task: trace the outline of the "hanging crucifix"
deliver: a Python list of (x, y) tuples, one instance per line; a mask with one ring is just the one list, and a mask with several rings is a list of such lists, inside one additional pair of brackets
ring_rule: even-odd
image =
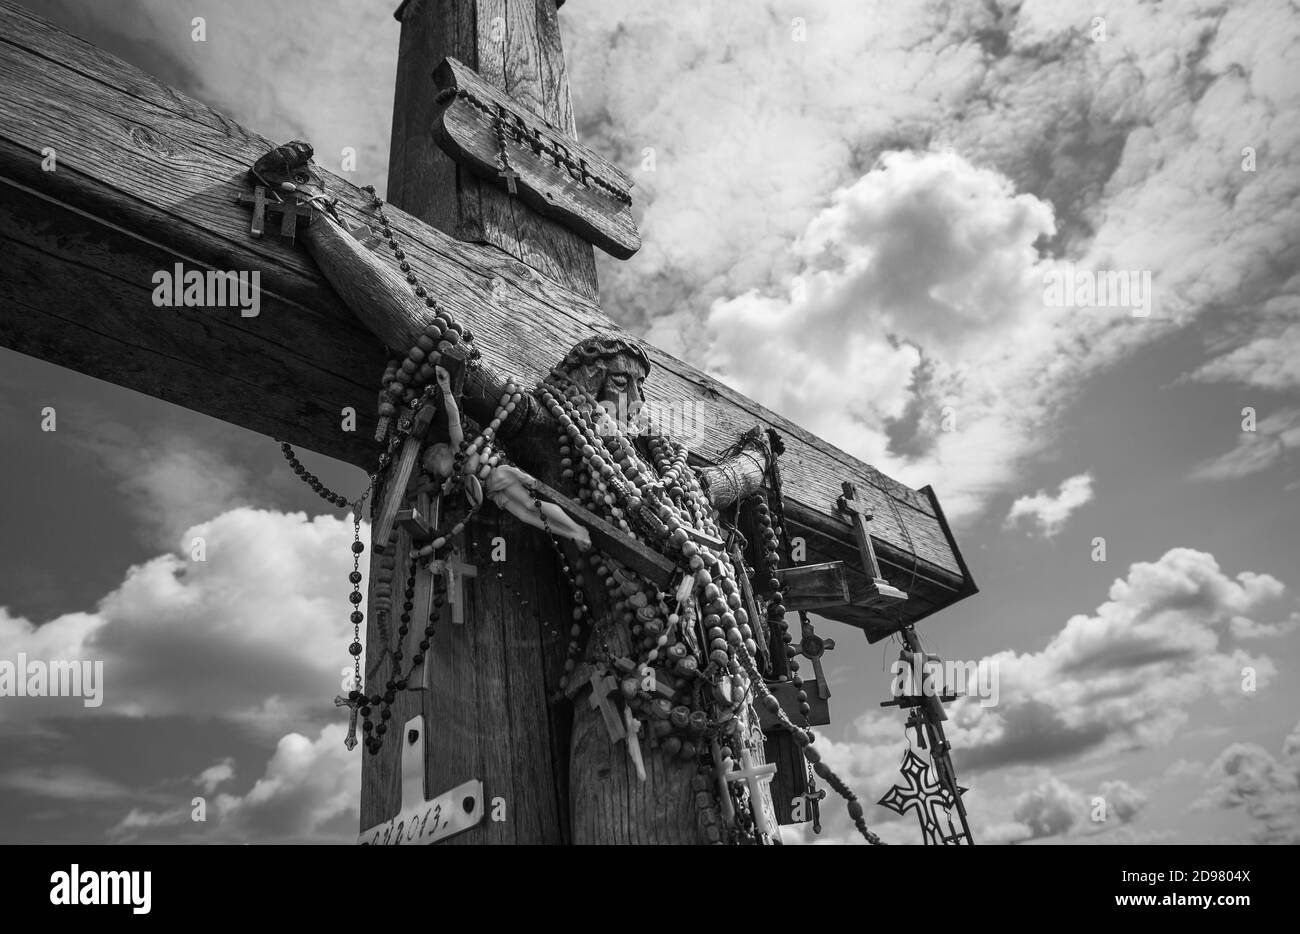
[(357, 744), (356, 736), (359, 708), (362, 703), (360, 699), (354, 700), (342, 695), (337, 695), (334, 700), (336, 707), (350, 707), (348, 731), (345, 738), (345, 746), (350, 752)]

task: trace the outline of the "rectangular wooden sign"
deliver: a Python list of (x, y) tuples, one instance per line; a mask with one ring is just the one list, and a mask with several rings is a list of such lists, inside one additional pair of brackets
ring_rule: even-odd
[(630, 178), (597, 153), (561, 133), (538, 116), (522, 108), (464, 64), (448, 57), (435, 70), (434, 79), (441, 92), (432, 135), (446, 154), (471, 172), (509, 190), (539, 214), (552, 218), (597, 247), (620, 259), (627, 259), (640, 248), (641, 240), (631, 213)]

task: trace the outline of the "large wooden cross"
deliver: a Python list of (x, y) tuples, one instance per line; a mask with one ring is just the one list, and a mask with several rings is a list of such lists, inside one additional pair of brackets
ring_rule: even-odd
[[(264, 138), (10, 2), (0, 4), (0, 345), (172, 402), (367, 469), (374, 469), (375, 383), (389, 351), (407, 349), (421, 322), (400, 314), (364, 325), (348, 308), (312, 258), (280, 236), (251, 237), (249, 212), (235, 203), (249, 192), (246, 168), (288, 132), (277, 126)], [(593, 208), (617, 199), (628, 181), (617, 168), (578, 149), (554, 0), (409, 0), (397, 12), (401, 33), (389, 176), (388, 215), (412, 268), (444, 307), (473, 329), (488, 365), (533, 385), (581, 338), (620, 331), (599, 308), (592, 242), (618, 257), (637, 248), (629, 212)], [(481, 779), (489, 801), (501, 797), (503, 819), (482, 821), (453, 842), (562, 842), (567, 834), (563, 726), (546, 714), (550, 686), (529, 673), (563, 655), (566, 605), (555, 587), (552, 546), (511, 521), (471, 528), (471, 559), (484, 566), (492, 537), (504, 538), (510, 556), (497, 575), (481, 575), (466, 603), (475, 625), (440, 627), (425, 690), (402, 692), (392, 722), (423, 716), (428, 727), (425, 785), (435, 791)], [(874, 517), (869, 528), (881, 575), (909, 593), (897, 617), (845, 602), (823, 612), (878, 637), (975, 592), (933, 491), (904, 486), (666, 353), (647, 348), (655, 372), (646, 384), (650, 402), (690, 406), (706, 415), (674, 432), (703, 464), (757, 424), (780, 432), (788, 533), (804, 540), (809, 563), (842, 561), (848, 585), (866, 588), (855, 532), (836, 513), (840, 484), (848, 479)], [(237, 309), (158, 308), (152, 302), (153, 274), (178, 264), (197, 270), (257, 270), (261, 277), (261, 314), (243, 318)], [(365, 765), (361, 826), (374, 827), (393, 817), (402, 802), (398, 743)], [(348, 221), (373, 220), (369, 197), (349, 180), (330, 175), (328, 183)], [(476, 115), (505, 106), (509, 115), (484, 139)], [(388, 661), (367, 660), (368, 687), (385, 682)], [(395, 566), (400, 574), (411, 536), (403, 530)], [(492, 149), (505, 137), (511, 178)], [(348, 408), (358, 416), (356, 431), (339, 430)], [(384, 644), (371, 612), (369, 645)]]

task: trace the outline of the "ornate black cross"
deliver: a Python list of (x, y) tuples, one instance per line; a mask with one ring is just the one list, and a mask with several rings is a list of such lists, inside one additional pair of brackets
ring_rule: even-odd
[[(949, 692), (946, 686), (936, 688), (926, 671), (926, 664), (940, 661), (937, 656), (925, 653), (913, 626), (906, 626), (900, 632), (904, 645), (899, 660), (920, 675), (920, 684), (912, 684), (917, 693), (900, 695), (880, 705), (910, 708), (906, 728), (915, 730), (919, 747), (929, 750), (939, 786), (947, 800), (956, 811), (961, 829), (955, 829), (948, 814), (949, 836), (940, 835), (940, 843), (974, 843), (961, 794), (966, 790), (958, 785), (951, 756), (951, 745), (945, 735), (942, 724), (947, 718), (942, 704), (955, 700), (957, 695)], [(923, 833), (926, 821), (922, 817)]]
[[(907, 784), (893, 786), (877, 803), (902, 815), (911, 809), (917, 812), (925, 845), (939, 845), (959, 843), (962, 835), (954, 830), (947, 814), (956, 804), (954, 796), (931, 776), (929, 765), (910, 747), (906, 753), (900, 770)], [(942, 811), (952, 833), (946, 836), (939, 821)], [(958, 795), (964, 792), (965, 788), (958, 788)]]

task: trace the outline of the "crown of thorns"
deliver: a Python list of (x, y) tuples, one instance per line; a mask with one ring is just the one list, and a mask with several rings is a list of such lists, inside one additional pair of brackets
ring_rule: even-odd
[(651, 366), (647, 356), (640, 346), (628, 340), (618, 337), (594, 337), (583, 340), (573, 347), (553, 370), (553, 375), (566, 376), (580, 369), (587, 368), (598, 361), (626, 355), (631, 357), (641, 364), (648, 374)]

